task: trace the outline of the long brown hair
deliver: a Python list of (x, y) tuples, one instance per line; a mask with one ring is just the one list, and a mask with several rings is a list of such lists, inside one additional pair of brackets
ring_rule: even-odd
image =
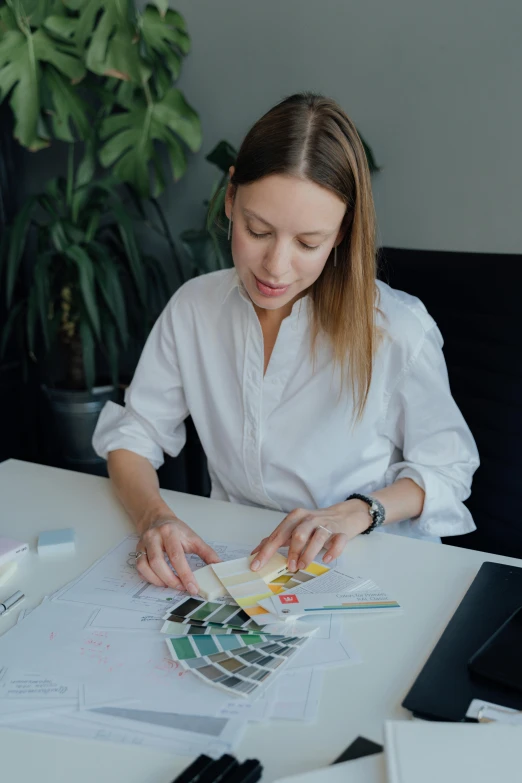
[(288, 97), (262, 116), (249, 131), (239, 150), (231, 183), (235, 186), (249, 184), (273, 174), (293, 175), (312, 181), (336, 194), (346, 205), (346, 234), (337, 248), (337, 263), (335, 267), (333, 250), (320, 276), (309, 290), (313, 306), (311, 351), (314, 358), (319, 334), (324, 333), (330, 338), (334, 361), (341, 371), (341, 388), (345, 378), (349, 378), (357, 420), (362, 416), (369, 392), (376, 344), (376, 283), (375, 215), (368, 164), (363, 146), (355, 126), (336, 102), (320, 95), (307, 92)]

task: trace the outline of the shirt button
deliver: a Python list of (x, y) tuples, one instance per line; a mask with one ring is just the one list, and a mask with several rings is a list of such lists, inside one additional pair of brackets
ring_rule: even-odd
[(255, 439), (256, 433), (255, 429), (251, 429), (250, 432), (251, 437)]

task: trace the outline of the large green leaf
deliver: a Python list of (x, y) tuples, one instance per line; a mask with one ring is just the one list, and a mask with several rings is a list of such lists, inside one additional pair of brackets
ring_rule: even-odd
[(96, 165), (96, 159), (93, 145), (87, 143), (84, 156), (77, 168), (76, 173), (71, 203), (71, 215), (74, 223), (78, 222), (80, 211), (84, 209), (92, 193), (92, 187)]
[(53, 104), (48, 110), (51, 119), (54, 136), (63, 141), (74, 143), (75, 139), (71, 131), (71, 124), (76, 128), (79, 138), (84, 140), (90, 137), (91, 133), (90, 110), (88, 104), (82, 99), (73, 85), (51, 66), (46, 70), (45, 78)]
[(64, 225), (62, 218), (51, 222), (48, 227), (49, 235), (56, 251), (60, 253), (64, 252), (69, 244), (71, 244), (67, 236)]
[(41, 255), (34, 265), (33, 276), (35, 286), (37, 306), (41, 324), (45, 347), (48, 352), (50, 346), (49, 323), (49, 314), (50, 292), (49, 269), (53, 256), (53, 252), (48, 252)]
[(75, 18), (62, 15), (49, 15), (44, 20), (43, 25), (47, 31), (53, 35), (63, 39), (70, 42), (74, 37), (77, 29), (77, 21)]
[(197, 113), (189, 106), (179, 89), (172, 88), (157, 102), (136, 104), (133, 109), (107, 118), (102, 124), (101, 137), (107, 140), (100, 152), (100, 161), (104, 167), (114, 166), (114, 171), (121, 180), (132, 185), (143, 199), (151, 195), (151, 191), (158, 194), (161, 186), (151, 187), (149, 179), (149, 164), (154, 158), (154, 140), (166, 144), (173, 178), (176, 182), (184, 174), (186, 167), (186, 158), (182, 147), (178, 141), (178, 137), (194, 152), (200, 148), (202, 138), (200, 121)]
[(8, 6), (4, 5), (0, 10), (0, 36), (9, 30), (14, 30), (18, 29), (17, 27), (16, 18), (12, 10)]
[(92, 243), (98, 257), (98, 261), (95, 265), (95, 276), (107, 308), (112, 316), (118, 328), (120, 339), (123, 345), (126, 346), (128, 341), (128, 331), (126, 307), (124, 295), (116, 264), (112, 259), (104, 246), (96, 242)]
[(190, 39), (185, 30), (185, 22), (179, 13), (169, 10), (164, 16), (154, 6), (148, 5), (140, 17), (138, 22), (145, 48), (151, 51), (151, 59), (156, 61), (159, 55), (170, 72), (172, 81), (178, 79), (181, 68), (181, 58), (190, 52)]
[(37, 150), (47, 145), (47, 141), (38, 129), (41, 105), (40, 84), (42, 76), (42, 64), (51, 64), (71, 81), (83, 78), (85, 69), (81, 61), (70, 53), (68, 48), (52, 39), (42, 27), (33, 33), (27, 29), (23, 33), (19, 30), (8, 30), (0, 40), (0, 103), (10, 94), (10, 104), (15, 117), (14, 134), (21, 144), (32, 150)]
[(53, 15), (63, 14), (65, 11), (62, 0), (10, 0), (10, 4), (15, 11), (18, 17), (22, 17), (23, 22), (27, 21), (32, 28), (40, 27), (48, 16)]
[(94, 177), (96, 162), (96, 158), (94, 148), (92, 144), (88, 144), (85, 149), (84, 156), (77, 168), (75, 182), (75, 187), (78, 188), (84, 185), (91, 183)]
[(129, 13), (129, 0), (90, 0), (80, 12), (80, 34), (85, 41), (94, 23), (96, 23), (86, 54), (86, 62), (88, 69), (100, 75), (113, 76), (139, 84), (149, 75), (144, 70), (140, 59), (134, 26), (132, 25)]
[(135, 235), (132, 220), (124, 208), (119, 202), (115, 202), (112, 206), (112, 210), (117, 220), (117, 226), (125, 251), (128, 260), (131, 273), (134, 280), (139, 298), (143, 306), (146, 306), (146, 280), (144, 275), (142, 262)]
[(100, 321), (96, 297), (94, 268), (92, 260), (83, 248), (79, 246), (70, 246), (65, 249), (65, 254), (77, 265), (79, 284), (84, 306), (97, 339), (101, 339)]
[(159, 11), (162, 17), (164, 17), (167, 12), (169, 8), (169, 0), (155, 0), (155, 4)]
[(101, 215), (101, 211), (97, 209), (93, 209), (89, 214), (85, 228), (84, 236), (86, 243), (90, 243), (95, 237), (99, 228)]

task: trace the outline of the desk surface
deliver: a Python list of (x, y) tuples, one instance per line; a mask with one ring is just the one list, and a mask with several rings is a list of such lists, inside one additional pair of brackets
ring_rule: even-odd
[[(380, 533), (359, 537), (348, 546), (354, 573), (370, 576), (400, 602), (405, 611), (397, 616), (363, 616), (343, 618), (350, 628), (350, 636), (363, 659), (362, 665), (327, 670), (317, 724), (277, 721), (249, 729), (237, 753), (239, 758), (259, 757), (265, 767), (263, 783), (282, 776), (328, 765), (359, 734), (382, 743), (384, 720), (409, 717), (400, 704), (484, 560), (521, 565), (519, 560)], [(73, 579), (133, 529), (114, 497), (108, 479), (12, 460), (0, 464), (0, 534), (29, 542), (32, 551), (20, 565), (16, 577), (0, 589), (0, 600), (19, 588), (26, 594), (25, 609), (38, 605), (43, 597)], [(0, 762), (5, 780), (29, 783), (41, 778), (58, 783), (124, 780), (128, 783), (169, 783), (189, 760), (149, 750), (0, 729)], [(282, 518), (281, 513), (222, 502), (162, 489), (162, 495), (175, 512), (205, 538), (254, 543), (271, 531)], [(76, 555), (57, 559), (38, 559), (35, 542), (40, 531), (73, 526), (76, 531)], [(0, 619), (0, 634), (16, 622), (17, 611)]]

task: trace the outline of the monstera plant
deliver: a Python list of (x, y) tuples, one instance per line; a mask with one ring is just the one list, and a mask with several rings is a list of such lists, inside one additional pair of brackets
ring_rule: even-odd
[(191, 44), (183, 17), (168, 7), (167, 0), (157, 0), (139, 11), (131, 0), (6, 0), (0, 9), (0, 103), (7, 101), (12, 111), (14, 136), (22, 146), (35, 153), (58, 141), (69, 145), (67, 175), (50, 180), (41, 194), (29, 196), (0, 240), (0, 295), (5, 298), (8, 315), (0, 336), (0, 352), (18, 336), (21, 354), (30, 357), (49, 396), (55, 388), (63, 412), (65, 391), (77, 412), (79, 393), (90, 406), (102, 380), (105, 393), (113, 394), (118, 382), (121, 355), (132, 336), (145, 336), (169, 292), (163, 266), (141, 251), (135, 233), (136, 215), (166, 239), (178, 284), (190, 275), (178, 255), (171, 231), (158, 199), (167, 182), (178, 181), (186, 171), (187, 155), (200, 149), (202, 135), (199, 117), (175, 84)]
[(185, 145), (194, 153), (201, 145), (201, 130), (198, 116), (174, 84), (180, 73), (182, 60), (190, 50), (190, 41), (183, 18), (162, 0), (148, 5), (140, 14), (131, 0), (8, 0), (0, 10), (0, 99), (8, 100), (15, 118), (14, 135), (22, 145), (33, 151), (46, 147), (55, 139), (70, 142), (90, 139), (94, 132), (102, 142), (98, 159), (104, 167), (110, 167), (119, 179), (130, 184), (142, 198), (160, 194), (166, 185), (162, 149), (166, 150), (170, 166), (170, 175), (176, 181), (184, 174), (186, 167)]

